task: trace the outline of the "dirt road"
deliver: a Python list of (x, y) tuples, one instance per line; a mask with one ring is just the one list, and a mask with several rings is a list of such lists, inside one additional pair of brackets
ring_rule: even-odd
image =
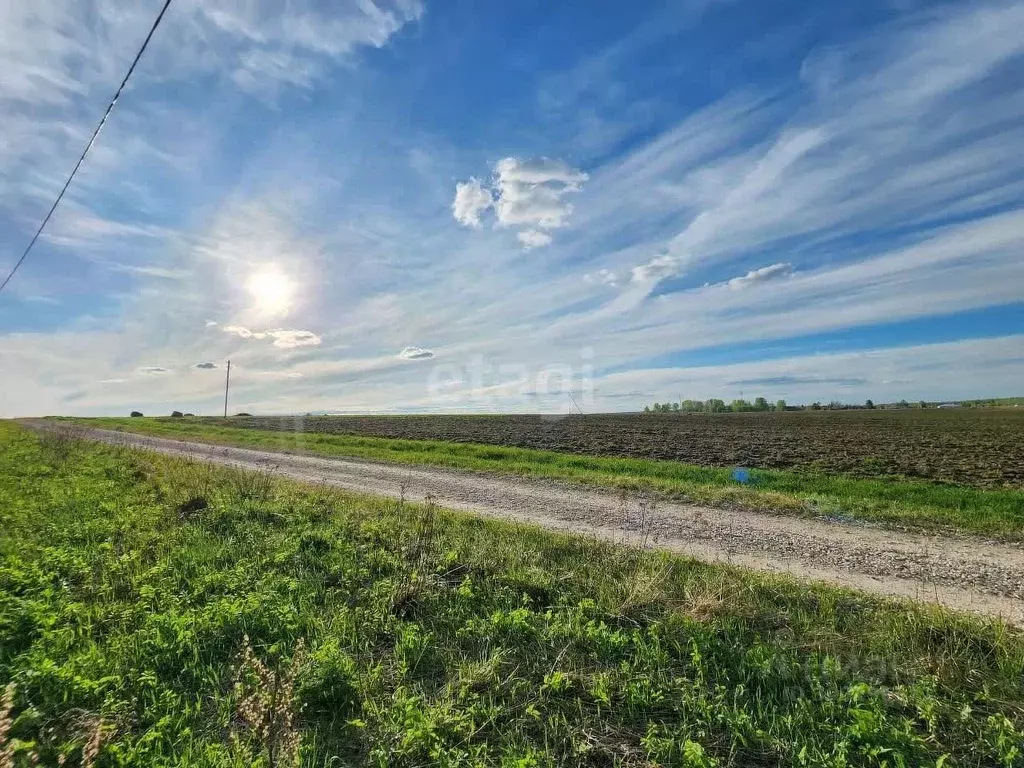
[(355, 492), (419, 501), (430, 495), (439, 506), (536, 524), (552, 529), (642, 543), (708, 561), (725, 562), (761, 571), (784, 573), (879, 594), (935, 602), (951, 608), (1002, 617), (1024, 627), (1024, 547), (975, 539), (890, 531), (868, 526), (626, 498), (615, 492), (512, 477), (355, 460), (326, 459), (164, 439), (103, 430), (81, 430), (91, 439), (245, 468), (271, 470), (282, 477), (324, 483)]

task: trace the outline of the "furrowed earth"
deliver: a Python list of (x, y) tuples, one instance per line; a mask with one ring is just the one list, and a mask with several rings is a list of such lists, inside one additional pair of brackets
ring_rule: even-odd
[(669, 460), (704, 466), (744, 466), (769, 469), (795, 469), (860, 477), (901, 476), (978, 487), (1024, 487), (1024, 408), (914, 409), (704, 414), (609, 414), (558, 416), (517, 415), (473, 416), (400, 416), (232, 417), (226, 420), (204, 418), (203, 423), (268, 430), (489, 444), (600, 456)]

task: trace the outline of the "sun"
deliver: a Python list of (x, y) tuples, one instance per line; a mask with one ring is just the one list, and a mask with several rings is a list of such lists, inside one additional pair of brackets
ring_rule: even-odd
[(245, 287), (250, 296), (253, 309), (260, 314), (270, 316), (286, 314), (291, 308), (295, 293), (295, 282), (275, 266), (268, 266), (260, 269), (252, 273), (246, 281)]

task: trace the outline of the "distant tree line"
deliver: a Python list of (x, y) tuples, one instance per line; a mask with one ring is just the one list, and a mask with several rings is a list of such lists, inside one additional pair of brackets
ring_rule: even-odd
[(960, 407), (1000, 407), (1024, 405), (1024, 398), (1005, 398), (948, 402), (930, 402), (922, 400), (911, 403), (904, 399), (896, 402), (876, 405), (870, 398), (862, 404), (850, 404), (835, 400), (825, 404), (817, 401), (809, 404), (799, 405), (787, 405), (786, 401), (781, 399), (772, 404), (764, 397), (757, 397), (752, 402), (744, 399), (736, 399), (728, 403), (720, 399), (697, 400), (687, 399), (674, 402), (654, 403), (644, 407), (644, 413), (706, 413), (751, 412), (810, 410), (814, 411), (825, 410), (893, 409)]
[(1024, 406), (1024, 398), (1020, 397), (1011, 397), (1007, 398), (998, 398), (978, 399), (961, 401), (960, 404), (965, 407), (1017, 407)]
[(655, 403), (644, 408), (645, 413), (707, 413), (779, 411), (788, 410), (785, 400), (778, 400), (773, 406), (764, 397), (758, 397), (752, 402), (742, 399), (737, 399), (727, 403), (720, 399), (711, 399), (704, 401), (687, 399), (676, 402)]
[(765, 397), (757, 397), (752, 402), (742, 399), (732, 400), (729, 404), (720, 399), (698, 400), (686, 399), (675, 402), (655, 403), (644, 407), (644, 413), (708, 413), (823, 410), (961, 408), (1024, 407), (1024, 398), (1019, 397), (978, 399), (957, 401), (927, 401), (921, 400), (911, 403), (904, 399), (891, 403), (875, 404), (870, 398), (862, 404), (850, 404), (835, 400), (825, 404), (818, 401), (809, 404), (789, 405), (782, 398), (771, 405)]

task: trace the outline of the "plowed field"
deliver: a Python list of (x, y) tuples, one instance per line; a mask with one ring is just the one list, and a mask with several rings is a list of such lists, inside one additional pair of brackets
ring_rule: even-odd
[(422, 440), (440, 440), (533, 448), (581, 454), (672, 460), (699, 465), (802, 469), (859, 476), (901, 475), (980, 487), (1024, 487), (1024, 410), (1020, 409), (878, 410), (724, 414), (711, 415), (669, 414), (611, 414), (562, 417), (519, 415), (488, 416), (256, 417), (233, 417), (223, 422), (232, 426)]

